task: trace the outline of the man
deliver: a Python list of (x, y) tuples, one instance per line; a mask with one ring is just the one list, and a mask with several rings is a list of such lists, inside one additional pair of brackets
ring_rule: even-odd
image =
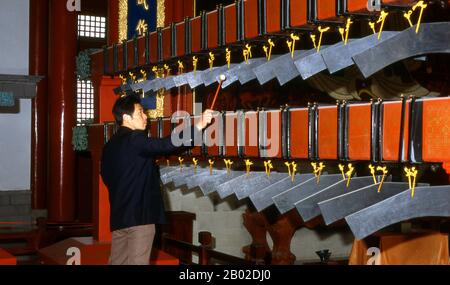
[[(113, 108), (113, 114), (117, 123), (120, 127), (118, 131), (104, 147), (101, 164), (101, 175), (109, 191), (110, 209), (110, 222), (112, 234), (112, 245), (109, 263), (115, 265), (123, 264), (130, 265), (142, 265), (149, 264), (151, 250), (155, 233), (155, 224), (165, 223), (165, 212), (160, 187), (159, 169), (155, 162), (157, 156), (170, 154), (187, 148), (176, 146), (172, 143), (170, 136), (163, 139), (149, 138), (146, 130), (147, 118), (138, 99), (131, 96), (126, 96), (118, 99)], [(194, 131), (200, 131), (210, 124), (213, 110), (206, 110), (198, 123), (190, 129), (192, 140)]]

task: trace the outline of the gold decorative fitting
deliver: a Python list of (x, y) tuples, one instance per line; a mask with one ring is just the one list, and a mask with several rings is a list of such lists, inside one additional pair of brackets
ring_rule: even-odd
[(348, 188), (353, 174), (355, 169), (354, 168), (350, 162), (348, 165), (348, 171), (346, 172), (347, 178), (347, 182), (346, 187)]
[(136, 76), (131, 72), (129, 72), (130, 80), (131, 78), (132, 82), (136, 82)]
[(213, 53), (211, 52), (209, 52), (209, 64), (210, 70), (212, 70), (214, 63), (215, 57)]
[(119, 77), (122, 81), (122, 83), (124, 86), (127, 82), (127, 78), (125, 77), (121, 74), (120, 73)]
[(195, 75), (196, 73), (198, 61), (198, 58), (195, 56), (192, 57), (193, 63), (193, 69)]
[(313, 34), (311, 34), (310, 37), (313, 43), (314, 48), (317, 49), (316, 38), (317, 37)]
[(145, 72), (146, 71), (141, 69), (140, 72), (142, 76), (142, 78), (144, 81), (147, 80), (147, 73)]
[(224, 162), (227, 170), (227, 174), (229, 175), (231, 171), (231, 166), (233, 163), (234, 162), (229, 159), (224, 159)]
[(409, 184), (409, 188), (412, 190), (411, 195), (412, 199), (414, 196), (415, 192), (416, 180), (418, 172), (415, 167), (410, 167), (412, 168), (405, 167), (404, 170), (408, 179)]
[(184, 66), (182, 61), (180, 60), (178, 60), (178, 73), (181, 74), (182, 74), (184, 70)]
[(157, 20), (156, 26), (159, 27), (164, 27), (165, 25), (165, 0), (157, 0)]
[(213, 172), (213, 170), (214, 160), (210, 159), (207, 161), (209, 162), (210, 174), (211, 176)]
[(184, 171), (183, 170), (183, 163), (184, 159), (180, 157), (178, 157), (179, 162), (180, 166), (180, 172)]
[(295, 162), (289, 163), (290, 162), (285, 162), (286, 167), (287, 165), (289, 175), (291, 178), (291, 179), (293, 183), (295, 179), (295, 175), (297, 170), (297, 164)]
[(294, 182), (297, 169), (297, 164), (294, 162), (291, 163), (292, 169), (292, 174), (291, 178), (292, 182)]
[(323, 33), (327, 32), (330, 28), (331, 27), (327, 27), (323, 28), (320, 26), (318, 28), (319, 33), (320, 31), (319, 41), (317, 47), (317, 52), (321, 51), (320, 50), (322, 41)]
[(411, 20), (411, 16), (413, 12), (413, 10), (409, 10), (409, 11), (404, 13), (403, 15), (407, 20), (411, 28), (413, 25)]
[(270, 61), (272, 52), (272, 49), (275, 45), (273, 41), (271, 40), (273, 39), (268, 39), (268, 46), (263, 46), (263, 49), (266, 55), (267, 60)]
[(349, 171), (345, 172), (345, 166), (341, 164), (338, 165), (339, 169), (341, 172), (343, 179), (343, 180), (347, 180), (346, 187), (348, 188), (352, 177), (355, 169), (354, 168), (352, 165), (352, 163), (349, 163), (347, 166), (348, 170)]
[(372, 177), (373, 177), (374, 185), (377, 184), (376, 173), (377, 171), (381, 171), (382, 173), (382, 178), (377, 191), (378, 193), (380, 192), (386, 177), (388, 173), (387, 167), (386, 166), (382, 167), (383, 166), (379, 166), (376, 168), (371, 164), (370, 163), (369, 167)]
[(153, 66), (152, 68), (152, 72), (154, 72), (156, 78), (159, 78), (160, 74), (159, 75), (159, 70), (157, 66)]
[(382, 179), (378, 188), (378, 193), (380, 192), (386, 177), (386, 176), (388, 173), (387, 167), (385, 165), (384, 167), (378, 166), (377, 169), (377, 171), (382, 171)]
[(375, 175), (376, 171), (374, 166), (371, 164), (369, 166), (370, 172), (373, 178), (374, 184), (377, 184), (376, 176)]
[(425, 2), (421, 0), (422, 1), (417, 2), (408, 12), (405, 12), (403, 16), (407, 19), (410, 26), (412, 27), (413, 25), (411, 20), (411, 16), (414, 11), (419, 7), (420, 7), (420, 13), (417, 22), (416, 31), (415, 29), (416, 34), (417, 34), (420, 28), (420, 26), (424, 9), (427, 7), (427, 4), (423, 3)]
[(247, 178), (250, 175), (251, 167), (253, 164), (253, 163), (250, 159), (246, 159), (245, 162), (246, 166)]
[(300, 40), (300, 37), (295, 35), (293, 34), (295, 33), (291, 33), (290, 36), (291, 40), (292, 38), (292, 44), (291, 55), (292, 59), (294, 56), (296, 41)]
[(193, 158), (192, 159), (194, 166), (194, 174), (197, 174), (197, 170), (198, 160), (199, 159)]
[(167, 78), (170, 74), (171, 69), (170, 68), (167, 64), (164, 65), (164, 69), (166, 72), (166, 76)]
[(350, 25), (354, 22), (350, 20), (352, 19), (350, 18), (348, 18), (346, 22), (346, 24), (345, 28), (339, 28), (339, 32), (341, 35), (342, 40), (344, 43), (344, 45), (346, 45), (348, 41), (349, 33), (350, 29)]
[(340, 172), (341, 170), (341, 173), (344, 181), (346, 179), (345, 174), (345, 166), (341, 164), (338, 165)]
[(270, 174), (272, 169), (273, 169), (273, 166), (271, 160), (267, 160), (269, 161), (264, 161), (265, 171), (268, 177), (269, 178), (270, 178)]
[(128, 0), (118, 0), (119, 2), (118, 4), (119, 10), (118, 25), (119, 29), (118, 34), (118, 38), (119, 42), (122, 42), (123, 40), (127, 40), (128, 36)]
[(284, 163), (288, 169), (288, 175), (291, 177), (292, 176), (291, 165), (289, 162), (286, 162)]
[(378, 19), (375, 23), (373, 22), (369, 22), (369, 25), (375, 35), (377, 33), (376, 30), (375, 24), (380, 24), (379, 30), (378, 33), (378, 41), (381, 37), (381, 34), (383, 30), (385, 21), (387, 17), (389, 14), (389, 12), (384, 12), (386, 11), (382, 10), (380, 15)]
[(226, 58), (228, 69), (230, 68), (231, 60), (231, 52), (228, 47), (227, 49), (226, 47)]
[(251, 48), (253, 48), (248, 44), (246, 44), (244, 49), (243, 50), (244, 61), (248, 64), (248, 60), (251, 58), (252, 58)]
[(321, 183), (320, 182), (320, 177), (325, 166), (323, 162), (321, 162), (318, 164), (314, 162), (311, 163), (311, 164), (313, 168), (313, 172), (315, 176), (317, 179), (317, 184)]

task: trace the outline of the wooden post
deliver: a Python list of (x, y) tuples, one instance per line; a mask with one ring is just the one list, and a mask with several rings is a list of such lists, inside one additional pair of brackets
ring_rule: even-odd
[(212, 236), (211, 232), (203, 231), (198, 233), (198, 238), (201, 245), (201, 249), (199, 255), (199, 264), (202, 265), (209, 265), (209, 259), (207, 250), (212, 248)]
[(245, 259), (254, 262), (258, 264), (262, 264), (267, 263), (270, 259), (271, 251), (268, 245), (266, 237), (267, 229), (267, 222), (263, 214), (255, 212), (251, 212), (248, 208), (243, 215), (244, 225), (250, 234), (252, 238), (252, 243), (249, 245), (244, 247), (243, 251), (245, 254)]

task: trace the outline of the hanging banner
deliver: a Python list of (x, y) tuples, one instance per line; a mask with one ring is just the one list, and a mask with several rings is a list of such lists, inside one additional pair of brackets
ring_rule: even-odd
[(135, 36), (143, 36), (147, 31), (152, 32), (156, 30), (157, 22), (157, 2), (162, 0), (119, 0), (119, 37), (120, 41), (127, 39), (131, 39)]
[(128, 40), (136, 36), (143, 36), (147, 31), (152, 32), (156, 30), (156, 21), (157, 9), (156, 0), (128, 0)]

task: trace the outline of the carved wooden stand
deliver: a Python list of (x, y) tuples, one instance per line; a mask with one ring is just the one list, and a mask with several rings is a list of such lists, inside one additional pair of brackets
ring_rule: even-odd
[(267, 222), (263, 214), (256, 212), (251, 212), (248, 208), (243, 215), (243, 221), (244, 225), (250, 234), (252, 238), (252, 243), (248, 245), (243, 248), (243, 252), (245, 253), (245, 259), (252, 261), (259, 264), (268, 264), (270, 260), (271, 256), (271, 251), (267, 242), (266, 236), (267, 228)]
[(268, 231), (273, 241), (272, 260), (271, 264), (278, 265), (289, 265), (293, 264), (296, 258), (294, 254), (292, 254), (290, 245), (294, 234), (297, 229), (302, 225), (302, 221), (300, 217), (296, 211), (290, 211), (282, 215), (279, 215), (276, 220), (272, 223), (268, 224)]

